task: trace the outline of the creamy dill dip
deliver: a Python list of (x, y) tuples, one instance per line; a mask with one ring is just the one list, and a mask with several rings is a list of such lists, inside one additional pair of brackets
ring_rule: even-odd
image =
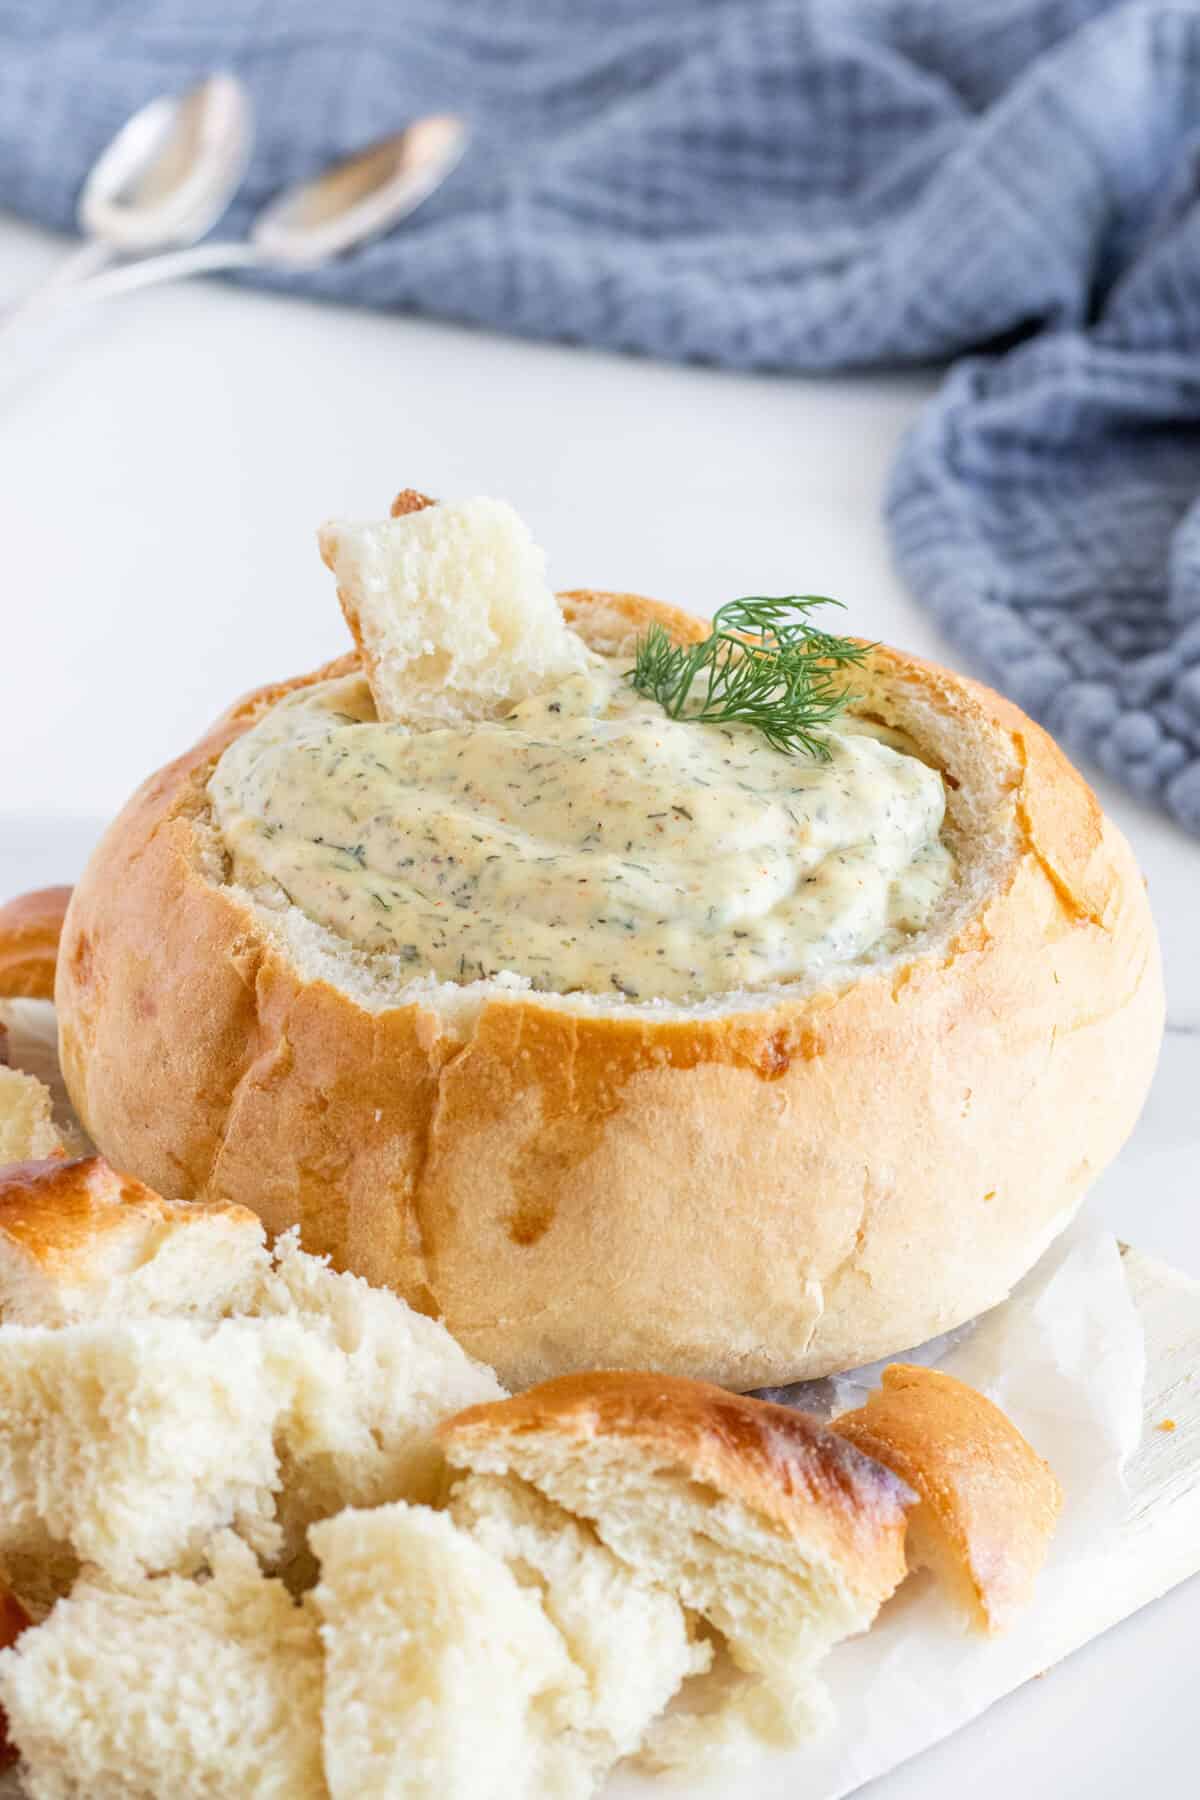
[(235, 882), (283, 898), (361, 950), (394, 954), (421, 971), (461, 983), (512, 970), (542, 989), (686, 1001), (722, 991), (754, 987), (879, 957), (921, 930), (954, 875), (953, 856), (941, 838), (945, 799), (942, 778), (891, 735), (846, 714), (827, 734), (829, 761), (780, 753), (750, 726), (674, 720), (623, 680), (624, 663), (592, 656), (586, 669), (492, 721), (418, 731), (377, 720), (366, 679), (356, 676), (322, 683), (285, 697), (222, 755), (208, 786), (217, 824), (232, 857)]

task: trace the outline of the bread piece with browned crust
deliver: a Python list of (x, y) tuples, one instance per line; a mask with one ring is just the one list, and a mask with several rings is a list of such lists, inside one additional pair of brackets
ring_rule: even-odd
[(901, 1481), (803, 1413), (676, 1378), (623, 1371), (562, 1377), (506, 1401), (470, 1409), (445, 1423), (438, 1433), (451, 1465), (481, 1474), (519, 1478), (595, 1529), (603, 1544), (643, 1577), (664, 1587), (720, 1632), (738, 1666), (785, 1689), (798, 1688), (835, 1641), (867, 1626), (904, 1576), (905, 1507), (913, 1498)]
[(0, 906), (0, 997), (49, 998), (53, 997), (58, 944), (71, 892), (70, 887), (58, 886), (25, 893)]
[(210, 1319), (250, 1310), (270, 1265), (262, 1223), (254, 1213), (233, 1204), (168, 1201), (131, 1177), (119, 1175), (99, 1156), (70, 1161), (59, 1159), (21, 1163), (0, 1170), (0, 1321), (6, 1324), (60, 1326), (88, 1319), (125, 1319), (161, 1315)]
[(891, 1469), (921, 1497), (909, 1518), (908, 1556), (911, 1567), (931, 1567), (979, 1629), (1002, 1632), (1031, 1599), (1064, 1499), (1056, 1477), (1003, 1411), (975, 1389), (933, 1368), (893, 1363), (864, 1406), (835, 1419), (832, 1429), (878, 1462)]
[(367, 524), (329, 523), (320, 532), (321, 555), (337, 579), (339, 602), (363, 658), (379, 718), (434, 725), (462, 718), (483, 718), (583, 667), (580, 640), (566, 629), (545, 575), (545, 558), (523, 522), (507, 503), (483, 498), (436, 505), (408, 490), (398, 498), (387, 521)]

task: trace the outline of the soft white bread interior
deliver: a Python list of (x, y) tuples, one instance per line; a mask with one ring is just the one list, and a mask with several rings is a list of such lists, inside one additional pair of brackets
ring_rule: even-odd
[(400, 1498), (422, 1501), (437, 1499), (444, 1485), (445, 1463), (433, 1432), (437, 1423), (467, 1404), (498, 1399), (505, 1393), (490, 1369), (468, 1357), (440, 1323), (416, 1313), (390, 1291), (375, 1289), (359, 1277), (339, 1272), (299, 1249), (295, 1231), (277, 1241), (273, 1268), (255, 1303), (259, 1318), (290, 1320), (321, 1353), (309, 1361), (280, 1426), (279, 1439), (284, 1468), (280, 1510), (289, 1558), (302, 1553), (306, 1526), (349, 1505), (365, 1507)]
[(935, 1369), (893, 1363), (863, 1407), (835, 1419), (832, 1429), (902, 1478), (921, 1498), (909, 1515), (907, 1555), (911, 1567), (930, 1567), (976, 1627), (990, 1633), (1004, 1630), (1029, 1603), (1062, 1507), (1064, 1496), (1055, 1475), (1003, 1411), (975, 1389)]
[(513, 1477), (467, 1475), (454, 1484), (448, 1509), (454, 1521), (509, 1568), (521, 1586), (536, 1594), (584, 1679), (580, 1690), (567, 1696), (563, 1715), (597, 1774), (641, 1746), (647, 1729), (687, 1678), (706, 1670), (712, 1661), (712, 1643), (701, 1637), (675, 1597), (613, 1554), (591, 1526), (571, 1516), (528, 1484)]
[(48, 1088), (36, 1078), (0, 1061), (0, 1166), (43, 1159), (63, 1154), (63, 1140), (52, 1118), (52, 1097)]
[(311, 1596), (321, 1623), (325, 1666), (323, 1718), (326, 1780), (333, 1800), (569, 1800), (592, 1793), (592, 1770), (581, 1749), (560, 1729), (563, 1712), (584, 1681), (535, 1594), (446, 1514), (401, 1503), (367, 1512), (350, 1510), (313, 1528), (310, 1541), (321, 1563), (321, 1580)]
[(316, 1800), (327, 1795), (320, 1762), (321, 1662), (316, 1623), (308, 1608), (296, 1606), (280, 1582), (263, 1577), (249, 1549), (227, 1536), (213, 1544), (210, 1579), (156, 1578), (117, 1588), (95, 1574), (85, 1577), (42, 1625), (23, 1633), (15, 1647), (0, 1654), (0, 1698), (21, 1756), (21, 1781), (32, 1800)]
[(913, 1497), (901, 1481), (838, 1438), (804, 1414), (683, 1380), (620, 1371), (559, 1378), (508, 1401), (472, 1409), (443, 1425), (439, 1434), (451, 1464), (483, 1474), (520, 1477), (577, 1518), (588, 1522), (616, 1556), (648, 1581), (663, 1585), (720, 1633), (735, 1664), (807, 1706), (806, 1678), (834, 1642), (867, 1626), (904, 1575), (905, 1506)]
[(203, 1327), (181, 1320), (152, 1319), (133, 1322), (96, 1322), (56, 1329), (7, 1325), (0, 1332), (0, 1559), (50, 1560), (64, 1548), (119, 1579), (198, 1564), (212, 1531), (233, 1523), (264, 1551), (275, 1549), (274, 1494), (280, 1480), (274, 1432), (305, 1349), (303, 1334), (283, 1320), (265, 1327), (237, 1320)]
[(545, 574), (545, 558), (524, 523), (506, 502), (480, 498), (455, 503), (425, 504), (376, 524), (328, 523), (318, 537), (322, 556), (335, 575), (342, 608), (362, 654), (380, 718), (425, 726), (485, 717), (583, 667), (581, 640), (567, 628)]
[(56, 1159), (0, 1169), (0, 1322), (28, 1325), (58, 1326), (90, 1319), (132, 1319), (158, 1315), (211, 1319), (250, 1310), (271, 1266), (263, 1228), (255, 1213), (231, 1203), (169, 1202), (133, 1178), (117, 1174), (101, 1157), (71, 1161)]

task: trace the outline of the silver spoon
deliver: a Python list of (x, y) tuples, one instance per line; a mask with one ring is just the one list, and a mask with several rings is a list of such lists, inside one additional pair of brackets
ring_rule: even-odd
[(153, 257), (79, 283), (70, 297), (97, 300), (159, 282), (217, 270), (258, 266), (289, 268), (313, 267), (389, 229), (408, 215), (445, 180), (464, 155), (470, 133), (465, 121), (452, 115), (431, 115), (335, 164), (314, 179), (284, 191), (257, 215), (248, 242), (218, 242)]
[(196, 243), (226, 210), (245, 173), (253, 139), (252, 106), (246, 90), (233, 75), (218, 72), (179, 96), (159, 96), (137, 112), (106, 147), (89, 173), (78, 202), (78, 222), (85, 242), (8, 314), (5, 323), (26, 318), (49, 299), (56, 299), (121, 255), (148, 252)]

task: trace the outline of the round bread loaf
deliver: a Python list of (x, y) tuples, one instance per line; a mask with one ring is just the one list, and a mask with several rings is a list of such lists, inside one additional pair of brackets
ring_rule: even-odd
[[(857, 679), (856, 710), (903, 731), (944, 775), (957, 878), (946, 904), (903, 954), (811, 979), (684, 1004), (533, 992), (503, 980), (442, 984), (339, 942), (293, 907), (269, 907), (233, 885), (205, 788), (218, 756), (290, 688), (357, 670), (356, 655), (242, 700), (196, 748), (149, 779), (109, 830), (72, 897), (56, 982), (63, 1066), (74, 1105), (107, 1159), (166, 1194), (246, 1204), (274, 1231), (299, 1223), (304, 1244), (438, 1316), (511, 1387), (594, 1366), (648, 1367), (747, 1388), (813, 1376), (899, 1352), (999, 1302), (1063, 1226), (1134, 1125), (1155, 1063), (1164, 1005), (1156, 940), (1142, 881), (1127, 845), (1054, 743), (1012, 705), (975, 683), (881, 646)], [(651, 620), (682, 641), (705, 634), (697, 619), (638, 597), (581, 592), (560, 597), (566, 618), (594, 649), (623, 653)]]

